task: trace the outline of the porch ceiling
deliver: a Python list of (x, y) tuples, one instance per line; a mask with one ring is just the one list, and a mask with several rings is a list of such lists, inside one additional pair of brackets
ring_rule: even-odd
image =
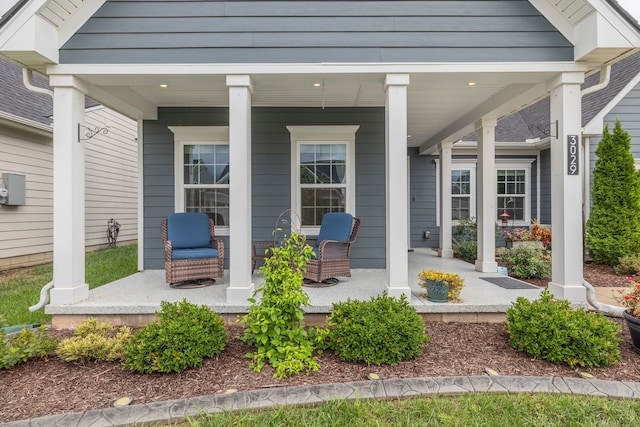
[[(523, 72), (447, 72), (409, 73), (411, 81), (408, 92), (408, 145), (413, 147), (432, 145), (447, 139), (455, 141), (473, 131), (472, 124), (484, 115), (494, 115), (500, 117), (535, 100), (537, 95), (529, 89), (544, 84), (557, 73), (549, 71)], [(148, 106), (147, 111), (160, 107), (228, 106), (228, 90), (224, 74), (114, 74), (74, 73), (91, 85), (90, 96), (99, 102), (126, 113), (125, 105), (132, 106), (137, 102)], [(305, 73), (287, 74), (251, 74), (253, 88), (252, 105), (258, 107), (269, 106), (280, 107), (368, 107), (385, 105), (384, 84), (386, 73), (367, 73), (331, 74)], [(143, 111), (137, 118), (151, 118)]]

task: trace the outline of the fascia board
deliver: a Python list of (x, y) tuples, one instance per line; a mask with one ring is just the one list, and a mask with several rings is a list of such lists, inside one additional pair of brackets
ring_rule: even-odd
[(52, 126), (50, 126), (14, 115), (6, 112), (0, 112), (0, 126), (5, 126), (10, 128), (17, 129), (32, 134), (51, 137), (53, 132)]
[(605, 107), (584, 126), (583, 134), (591, 136), (596, 135), (601, 135), (603, 131), (605, 118), (615, 106), (619, 104), (630, 91), (640, 84), (640, 71), (606, 106), (605, 106)]
[(595, 13), (582, 20), (576, 27), (576, 33), (580, 42), (575, 46), (574, 53), (575, 60), (580, 60), (594, 51), (598, 49), (617, 49), (621, 48), (626, 49), (632, 49), (640, 46), (640, 38), (636, 37), (633, 41), (633, 34), (625, 34), (613, 23), (599, 13)]
[(49, 23), (40, 17), (36, 15), (30, 18), (7, 40), (0, 47), (0, 51), (8, 53), (11, 52), (34, 52), (49, 61), (56, 63), (58, 62), (57, 36), (57, 30)]

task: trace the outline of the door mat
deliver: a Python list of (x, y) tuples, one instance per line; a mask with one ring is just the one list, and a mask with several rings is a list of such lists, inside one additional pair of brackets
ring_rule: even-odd
[(508, 277), (482, 277), (482, 279), (505, 289), (539, 289), (538, 287), (522, 281)]

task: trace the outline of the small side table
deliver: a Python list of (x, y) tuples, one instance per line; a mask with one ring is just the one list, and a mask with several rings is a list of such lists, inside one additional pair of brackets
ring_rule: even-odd
[(252, 268), (252, 275), (254, 272), (258, 261), (264, 262), (264, 260), (270, 256), (270, 251), (274, 245), (274, 241), (253, 241)]

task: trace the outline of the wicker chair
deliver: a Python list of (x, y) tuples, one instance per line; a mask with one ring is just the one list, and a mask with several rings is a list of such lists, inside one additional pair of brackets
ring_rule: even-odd
[(308, 239), (307, 243), (314, 247), (314, 255), (307, 265), (307, 270), (304, 276), (307, 285), (332, 285), (337, 283), (336, 276), (350, 277), (350, 252), (352, 244), (356, 239), (360, 224), (360, 218), (354, 218), (351, 214), (334, 212), (325, 214), (322, 220), (320, 231), (317, 239)]
[(161, 221), (161, 238), (165, 248), (165, 260), (166, 282), (170, 284), (188, 281), (224, 277), (224, 244), (222, 239), (215, 238), (213, 221), (206, 213), (176, 213)]

